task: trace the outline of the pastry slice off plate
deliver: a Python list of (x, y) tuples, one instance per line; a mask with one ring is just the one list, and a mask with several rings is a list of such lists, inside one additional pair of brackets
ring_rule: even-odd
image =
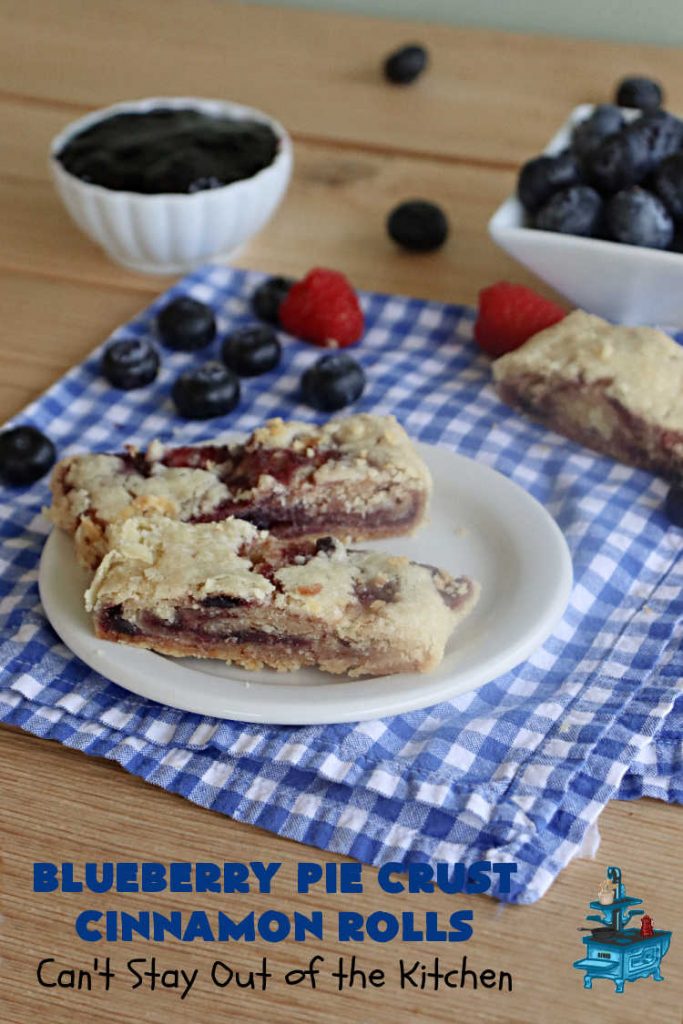
[(156, 440), (145, 452), (133, 449), (117, 454), (86, 454), (67, 457), (53, 470), (51, 520), (75, 536), (79, 563), (94, 570), (107, 550), (107, 528), (118, 516), (154, 510), (187, 523), (208, 523), (236, 516), (285, 539), (331, 535), (357, 540), (412, 533), (423, 520), (431, 489), (431, 475), (405, 431), (393, 417), (362, 414), (331, 420), (322, 426), (294, 421), (270, 420), (242, 442), (166, 448)]
[(500, 396), (509, 404), (577, 442), (620, 461), (675, 480), (683, 480), (683, 347), (655, 328), (616, 326), (582, 311), (575, 311), (557, 324), (537, 334), (518, 349), (500, 358), (493, 365), (493, 374)]
[(178, 657), (218, 658), (253, 670), (264, 666), (283, 671), (312, 665), (330, 673), (369, 677), (409, 672), (426, 672), (439, 664), (452, 629), (474, 608), (479, 586), (466, 576), (455, 578), (435, 568), (381, 552), (352, 550), (331, 536), (312, 541), (285, 542), (243, 520), (232, 518), (215, 523), (189, 524), (159, 515), (127, 517), (109, 528), (109, 548), (86, 594), (86, 608), (93, 614), (96, 636)]

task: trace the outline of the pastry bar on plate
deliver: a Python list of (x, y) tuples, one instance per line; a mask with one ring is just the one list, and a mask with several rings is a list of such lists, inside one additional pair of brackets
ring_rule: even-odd
[(393, 417), (362, 414), (328, 421), (324, 426), (273, 419), (240, 443), (167, 448), (154, 441), (145, 453), (132, 449), (121, 454), (87, 454), (68, 457), (58, 464), (52, 478), (53, 504), (49, 514), (55, 523), (75, 535), (80, 563), (94, 569), (107, 550), (106, 529), (121, 514), (156, 511), (185, 522), (202, 523), (238, 516), (281, 537), (310, 537), (332, 534), (353, 539), (368, 539), (411, 532), (423, 519), (431, 487), (429, 472), (402, 428)]
[(674, 479), (683, 479), (683, 347), (655, 328), (614, 326), (598, 317), (577, 310), (558, 323), (536, 335), (519, 348), (493, 363), (493, 374), (500, 396), (508, 403), (573, 440), (623, 462)]
[(449, 635), (475, 604), (478, 586), (466, 577), (454, 578), (439, 570), (384, 553), (350, 550), (331, 537), (305, 541), (283, 541), (243, 520), (233, 518), (214, 523), (192, 525), (161, 516), (149, 515), (125, 518), (110, 527), (110, 549), (101, 562), (86, 596), (86, 609), (93, 613), (95, 632), (101, 638), (135, 645), (169, 655), (224, 659), (250, 669), (265, 666), (284, 671), (309, 666), (353, 676), (373, 676), (412, 671), (425, 672), (440, 663)]

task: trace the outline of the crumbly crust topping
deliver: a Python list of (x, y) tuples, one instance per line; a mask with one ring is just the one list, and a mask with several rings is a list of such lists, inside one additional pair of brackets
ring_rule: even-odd
[(517, 350), (497, 359), (493, 365), (493, 378), (500, 386), (521, 376), (558, 380), (585, 385), (604, 382), (606, 396), (615, 400), (635, 415), (669, 430), (683, 431), (683, 348), (667, 335), (655, 328), (615, 326), (596, 316), (577, 310), (555, 325), (537, 334)]
[(199, 601), (218, 592), (247, 600), (263, 601), (274, 587), (264, 576), (253, 572), (251, 560), (239, 553), (246, 550), (265, 534), (243, 520), (231, 519), (218, 523), (190, 525), (162, 516), (130, 516), (110, 526), (108, 533), (109, 550), (102, 561), (86, 594), (86, 606), (89, 611), (103, 604), (117, 604), (125, 601), (147, 606), (167, 607), (189, 597)]
[(210, 511), (226, 496), (227, 489), (213, 473), (204, 469), (182, 468), (168, 468), (157, 462), (152, 462), (150, 476), (146, 477), (133, 472), (125, 472), (125, 464), (119, 455), (95, 455), (74, 456), (70, 461), (65, 481), (69, 489), (68, 496), (70, 509), (74, 517), (94, 512), (98, 520), (108, 523), (125, 513), (131, 505), (141, 511), (150, 506), (150, 499), (154, 499), (170, 515), (185, 519)]
[(215, 523), (188, 524), (162, 516), (132, 516), (109, 527), (109, 550), (98, 569), (85, 598), (89, 612), (121, 605), (124, 615), (134, 617), (140, 609), (153, 611), (156, 616), (171, 621), (178, 605), (199, 604), (218, 595), (322, 623), (339, 637), (355, 641), (378, 634), (402, 644), (429, 645), (438, 636), (442, 646), (462, 612), (455, 597), (475, 599), (476, 587), (468, 578), (454, 579), (448, 575), (397, 556), (348, 549), (337, 539), (303, 554), (241, 520), (231, 519)]
[[(402, 427), (392, 418), (361, 414), (327, 422), (322, 426), (273, 419), (254, 432), (244, 444), (216, 449), (219, 464), (204, 458), (202, 467), (164, 465), (167, 451), (159, 441), (153, 441), (145, 453), (78, 455), (65, 459), (55, 468), (51, 517), (59, 525), (74, 533), (81, 517), (89, 516), (104, 526), (122, 515), (148, 510), (154, 504), (167, 515), (184, 520), (205, 518), (227, 501), (260, 501), (295, 491), (313, 499), (318, 489), (344, 485), (339, 495), (350, 511), (358, 511), (363, 497), (366, 509), (383, 505), (388, 488), (409, 487), (428, 496), (432, 486), (429, 473)], [(281, 453), (287, 453), (291, 462), (289, 477), (285, 482), (267, 471), (269, 457), (276, 460)], [(239, 468), (243, 464), (257, 467), (246, 481), (240, 477)], [(265, 453), (265, 460), (248, 463), (252, 454)], [(201, 452), (206, 446), (186, 448), (186, 453)]]

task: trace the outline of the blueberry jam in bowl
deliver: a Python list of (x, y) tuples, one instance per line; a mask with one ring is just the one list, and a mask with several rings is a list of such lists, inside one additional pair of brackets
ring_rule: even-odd
[(125, 102), (87, 115), (68, 125), (51, 143), (50, 164), (55, 185), (71, 217), (86, 235), (101, 246), (113, 260), (139, 272), (177, 274), (210, 259), (227, 258), (266, 225), (286, 192), (292, 170), (292, 142), (282, 125), (262, 112), (227, 101), (177, 97)]

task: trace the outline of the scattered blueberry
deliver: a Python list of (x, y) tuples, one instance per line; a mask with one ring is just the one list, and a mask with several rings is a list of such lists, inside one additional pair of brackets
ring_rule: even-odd
[(672, 486), (669, 490), (665, 502), (664, 510), (671, 523), (675, 526), (683, 528), (683, 486)]
[(410, 44), (402, 47), (393, 52), (384, 61), (384, 74), (386, 79), (395, 84), (409, 84), (418, 78), (426, 68), (428, 63), (428, 55), (426, 49), (418, 44)]
[(211, 342), (215, 336), (216, 330), (215, 318), (211, 308), (202, 303), (187, 296), (184, 296), (170, 301), (157, 316), (157, 329), (164, 344), (171, 349), (182, 351), (192, 351), (203, 348)]
[(152, 382), (157, 375), (160, 363), (159, 356), (153, 345), (145, 339), (130, 338), (113, 341), (106, 346), (103, 356), (101, 366), (102, 373), (111, 384), (120, 389), (127, 390), (145, 386)]
[(656, 81), (642, 77), (635, 76), (625, 78), (618, 84), (616, 95), (616, 103), (620, 106), (630, 108), (636, 108), (647, 112), (651, 112), (660, 108), (663, 100), (662, 86)]
[(663, 202), (675, 221), (683, 221), (683, 153), (677, 153), (666, 158), (655, 172), (653, 179), (653, 190)]
[(19, 426), (0, 433), (0, 477), (6, 483), (16, 485), (25, 485), (33, 483), (45, 475), (55, 462), (56, 452), (54, 444), (37, 428), (30, 426)]
[(292, 277), (275, 276), (267, 279), (256, 288), (251, 298), (252, 307), (255, 314), (261, 319), (274, 325), (279, 325), (279, 310), (281, 305), (295, 281)]
[(591, 114), (575, 126), (572, 135), (572, 150), (580, 160), (585, 160), (591, 153), (595, 151), (605, 138), (620, 131), (623, 126), (623, 117), (619, 108), (610, 104), (602, 104), (595, 107)]
[(581, 170), (576, 156), (570, 150), (566, 150), (556, 156), (544, 155), (532, 159), (523, 165), (518, 178), (517, 193), (520, 201), (527, 211), (534, 212), (546, 203), (554, 192), (581, 182)]
[(281, 356), (281, 346), (274, 329), (266, 325), (257, 325), (240, 328), (234, 331), (225, 338), (221, 352), (224, 363), (239, 376), (248, 377), (256, 376), (274, 369), (279, 363)]
[(387, 229), (390, 236), (396, 243), (409, 250), (426, 252), (436, 250), (444, 244), (449, 232), (449, 225), (446, 215), (436, 204), (423, 200), (411, 200), (399, 204), (390, 214), (387, 221)]
[(218, 361), (210, 361), (196, 369), (185, 372), (176, 379), (172, 391), (173, 400), (179, 414), (187, 419), (206, 419), (225, 414), (233, 410), (239, 401), (240, 393), (239, 380), (231, 370)]
[(671, 244), (674, 234), (674, 225), (671, 216), (659, 198), (650, 192), (637, 186), (618, 192), (606, 203), (604, 220), (606, 234), (609, 239), (626, 244), (661, 249), (665, 249)]
[(306, 403), (319, 411), (332, 412), (340, 409), (356, 401), (362, 395), (365, 385), (365, 375), (360, 365), (349, 355), (343, 352), (336, 352), (321, 356), (302, 376), (301, 383), (303, 397)]
[(602, 200), (596, 191), (588, 186), (578, 185), (557, 191), (538, 212), (534, 222), (536, 228), (547, 231), (584, 236), (594, 235), (598, 227), (602, 208)]

